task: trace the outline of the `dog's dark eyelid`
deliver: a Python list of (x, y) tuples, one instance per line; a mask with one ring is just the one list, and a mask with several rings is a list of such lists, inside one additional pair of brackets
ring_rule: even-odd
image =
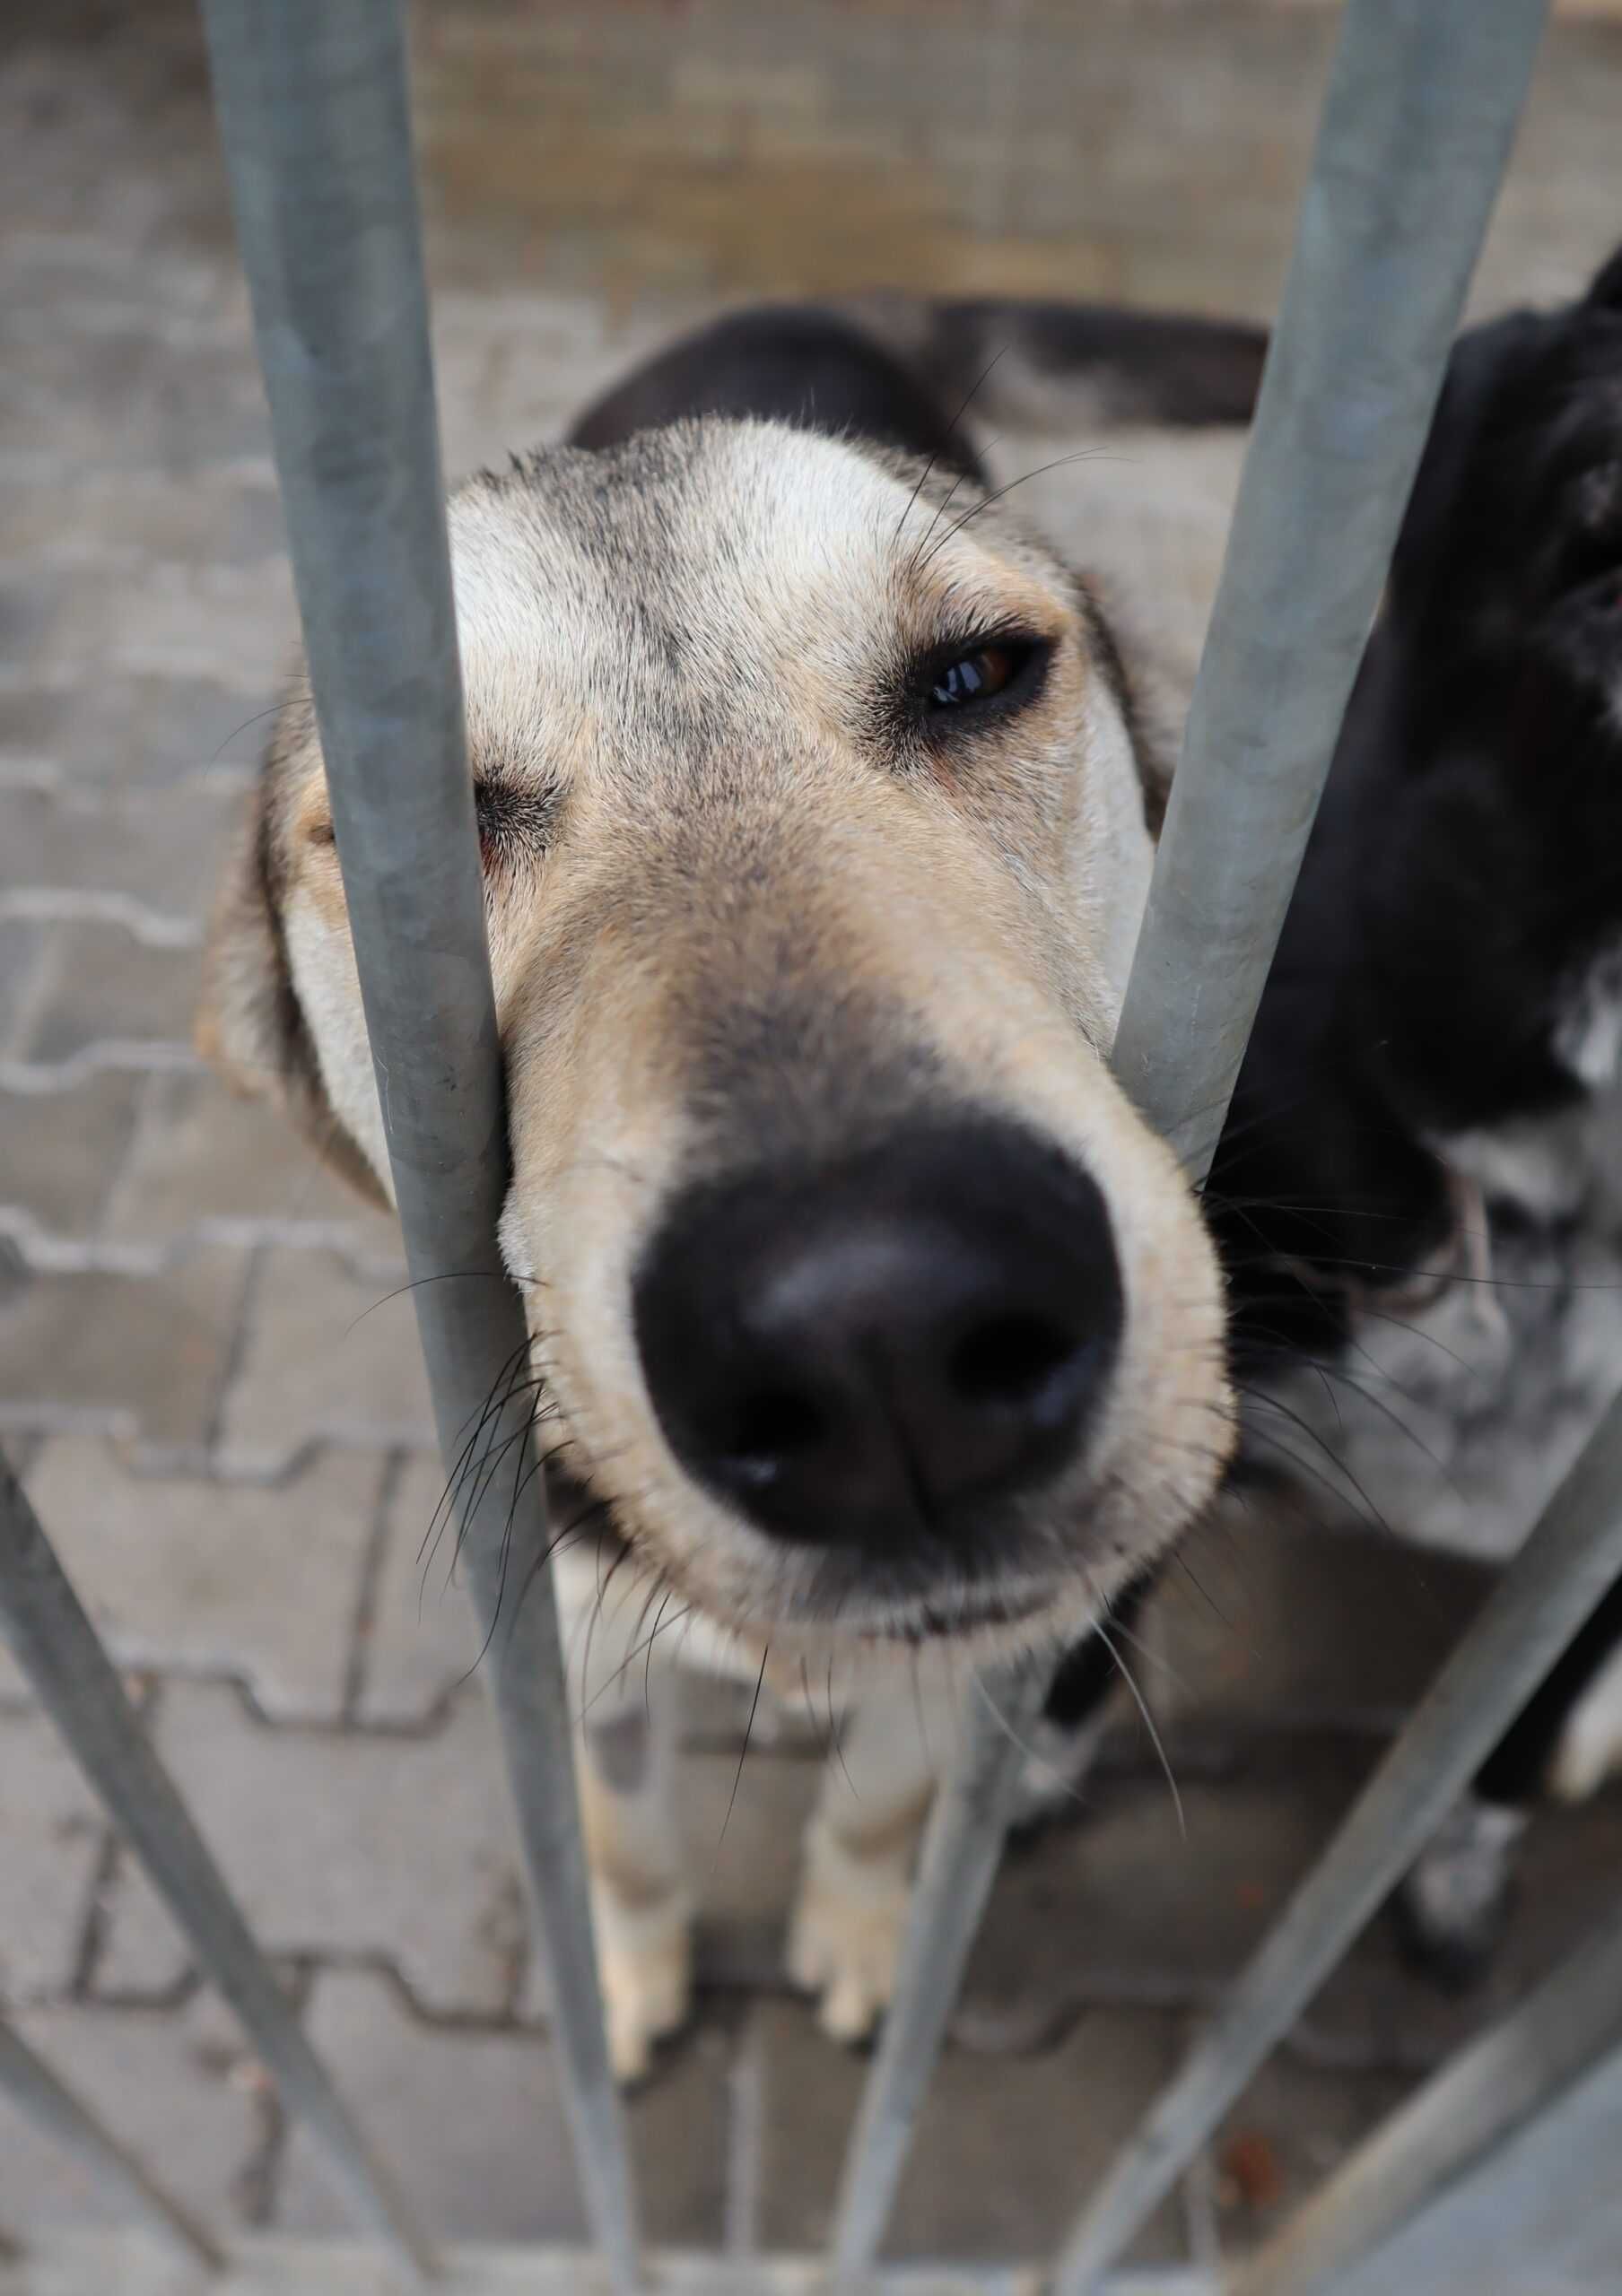
[(554, 825), (560, 793), (544, 787), (532, 790), (519, 789), (499, 781), (478, 780), (475, 786), (475, 811), (482, 848), (487, 862), (521, 856), (537, 857), (545, 850)]

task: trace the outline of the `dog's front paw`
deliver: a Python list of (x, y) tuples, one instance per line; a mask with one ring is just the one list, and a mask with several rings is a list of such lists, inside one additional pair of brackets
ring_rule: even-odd
[(830, 1831), (814, 1825), (808, 1840), (806, 1870), (789, 1935), (788, 1965), (792, 1984), (820, 1997), (820, 2023), (830, 2036), (848, 2045), (866, 2039), (890, 2002), (910, 1898), (909, 1877), (891, 1858), (865, 1859), (848, 1851)]
[(615, 2077), (624, 2084), (641, 2081), (650, 2072), (656, 2045), (679, 2030), (687, 2020), (692, 2002), (692, 1941), (686, 1906), (673, 1899), (669, 1907), (632, 1913), (598, 1899), (596, 1909), (599, 1961), (611, 2062)]

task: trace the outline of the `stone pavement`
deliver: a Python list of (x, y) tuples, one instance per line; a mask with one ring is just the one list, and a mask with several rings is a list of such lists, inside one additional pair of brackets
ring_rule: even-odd
[[(321, 2045), (437, 2232), (507, 2242), (580, 2235), (544, 2005), (531, 1979), (512, 1827), (462, 1612), (418, 1553), (440, 1491), (395, 1234), (195, 1067), (186, 1043), (202, 916), (293, 624), (273, 476), (190, 13), (177, 1), (18, 0), (0, 80), (1, 306), (7, 339), (0, 411), (0, 1429), (172, 1769)], [(1330, 30), (1321, 9), (1172, 4), (1073, 12), (1054, 0), (820, 0), (779, 14), (735, 0), (535, 7), (444, 1), (418, 21), (421, 115), (450, 466), (538, 439), (678, 313), (733, 295), (879, 283), (1090, 291), (1266, 313), (1275, 294)], [(1262, 1930), (1480, 1592), (1469, 1574), (1364, 1543), (1275, 1539), (1195, 1549), (1148, 1635), (1185, 1824), (1129, 1709), (1079, 1820), (1009, 1861), (929, 2109), (896, 2222), (897, 2253), (992, 2258), (1039, 2252)], [(21, 1684), (0, 1663), (0, 1993), (21, 2028), (207, 2216), (299, 2234), (341, 2227), (323, 2178)], [(711, 1700), (695, 1725), (683, 1779), (705, 1895), (702, 2015), (631, 2112), (656, 2236), (738, 2252), (818, 2240), (863, 2067), (824, 2041), (778, 1973), (778, 1930), (819, 1752), (792, 1729), (751, 1752), (731, 1823), (737, 1717)], [(1407, 1978), (1377, 1924), (1139, 2243), (1144, 2258), (1206, 2260), (1252, 2239), (1460, 2037), (1546, 1969), (1622, 1870), (1622, 1806), (1615, 1798), (1537, 1828), (1520, 1920), (1487, 1991), (1449, 2004)], [(1614, 124), (1622, 102), (1622, 31), (1574, 21), (1556, 30), (1482, 276), (1481, 299), (1568, 291), (1622, 232)], [(107, 2202), (0, 2101), (0, 2229), (105, 2222)]]

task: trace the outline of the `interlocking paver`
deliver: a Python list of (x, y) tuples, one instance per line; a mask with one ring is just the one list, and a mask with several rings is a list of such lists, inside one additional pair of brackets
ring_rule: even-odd
[(8, 901), (26, 897), (40, 914), (55, 893), (58, 903), (86, 895), (118, 895), (148, 930), (177, 938), (187, 929), (196, 935), (213, 895), (226, 841), (244, 808), (241, 769), (196, 770), (166, 787), (142, 795), (95, 791), (75, 782), (0, 789), (0, 915)]
[(0, 1218), (11, 1213), (48, 1239), (81, 1243), (98, 1231), (109, 1190), (135, 1135), (138, 1108), (152, 1080), (128, 1071), (99, 1073), (58, 1093), (0, 1092)]
[(104, 1425), (147, 1453), (198, 1452), (206, 1444), (227, 1369), (248, 1273), (249, 1254), (238, 1248), (210, 1247), (179, 1254), (156, 1275), (141, 1278), (103, 1272), (28, 1274), (0, 1292), (0, 1428)]
[(196, 999), (199, 960), (196, 950), (151, 947), (120, 925), (78, 920), (49, 926), (45, 956), (45, 984), (16, 1046), (16, 1057), (41, 1066), (66, 1068), (107, 1046), (133, 1047), (135, 1061), (187, 1059), (191, 1014)]
[[(310, 2031), (391, 2166), (404, 2178), (421, 2216), (434, 2234), (480, 2239), (579, 2239), (585, 2228), (551, 2045), (543, 2034), (428, 2025), (413, 2017), (397, 1990), (377, 1974), (331, 1972), (318, 1978), (308, 2017)], [(711, 2029), (673, 2052), (665, 2077), (630, 2103), (629, 2113), (644, 2222), (650, 2239), (679, 2246), (715, 2247), (720, 2235), (726, 2166), (727, 2037)], [(306, 2233), (337, 2233), (346, 2223), (303, 2134), (293, 2134), (274, 2215), (279, 2227)]]
[(25, 1005), (31, 1002), (34, 990), (34, 975), (41, 955), (45, 936), (43, 926), (27, 919), (0, 917), (0, 1057), (10, 1053), (24, 1024)]
[[(1027, 2261), (1050, 2252), (1092, 2179), (1100, 2173), (1175, 2063), (1178, 2021), (1147, 2010), (1092, 2012), (1060, 2048), (1035, 2060), (991, 2060), (951, 2049), (941, 2061), (920, 2119), (887, 2248), (895, 2257)], [(745, 2045), (763, 2052), (762, 2234), (764, 2245), (815, 2251), (825, 2242), (836, 2181), (867, 2067), (862, 2058), (831, 2044), (803, 2004), (763, 2002), (754, 2006)], [(1170, 2201), (1157, 2212), (1129, 2252), (1137, 2261), (1177, 2262), (1185, 2252), (1180, 2208)]]
[(269, 1249), (256, 1292), (251, 1328), (222, 1411), (221, 1455), (238, 1472), (275, 1472), (314, 1439), (425, 1447), (432, 1443), (432, 1425), (412, 1300), (388, 1277), (362, 1275), (330, 1250)]
[(33, 1463), (28, 1489), (60, 1557), (103, 1639), (120, 1664), (174, 1673), (226, 1673), (241, 1678), (261, 1709), (274, 1719), (337, 1721), (342, 1712), (351, 1638), (380, 1483), (379, 1458), (329, 1450), (310, 1460), (285, 1484), (262, 1487), (129, 1473), (95, 1437), (51, 1438)]
[(237, 1095), (209, 1073), (174, 1073), (144, 1079), (138, 1129), (106, 1206), (102, 1232), (109, 1243), (137, 1248), (165, 1244), (200, 1226), (217, 1235), (270, 1236), (336, 1244), (379, 1278), (379, 1289), (405, 1275), (398, 1229), (393, 1216), (370, 1207), (322, 1162), (267, 1103)]
[(163, 787), (222, 761), (249, 763), (262, 745), (278, 678), (246, 691), (231, 684), (217, 664), (211, 674), (184, 678), (106, 667), (92, 678), (48, 678), (41, 669), (30, 684), (0, 685), (0, 765), (48, 766), (67, 779), (91, 787), (127, 791)]
[[(505, 2010), (519, 1977), (526, 1944), (515, 1837), (494, 1733), (482, 1691), (466, 1692), (441, 1727), (423, 1740), (265, 1727), (229, 1688), (173, 1682), (162, 1691), (154, 1738), (263, 1944), (277, 1953), (388, 1961), (423, 2005), (436, 2013), (492, 2016)], [(109, 1995), (159, 1995), (173, 1987), (187, 1965), (187, 1949), (142, 1879), (125, 1872), (113, 1892), (95, 1984)]]
[(473, 1665), (480, 1649), (471, 1607), (461, 1583), (449, 1579), (455, 1532), (441, 1510), (446, 1479), (436, 1456), (425, 1454), (406, 1462), (389, 1496), (386, 1537), (362, 1655), (358, 1718), (368, 1725), (420, 1725), (434, 1715)]
[(1163, 1578), (1145, 1640), (1161, 1653), (1159, 1665), (1126, 1651), (1173, 1746), (1187, 1742), (1195, 1752), (1216, 1734), (1333, 1728), (1387, 1729), (1412, 1707), (1464, 1631), (1491, 1583), (1490, 1573), (1462, 1560), (1408, 1547), (1386, 1536), (1337, 1534), (1279, 1522), (1263, 1510), (1231, 1508), (1189, 1539)]
[(1355, 2145), (1401, 2100), (1408, 2083), (1390, 2074), (1319, 2071), (1287, 2057), (1277, 2057), (1250, 2083), (1211, 2140), (1212, 2196), (1219, 2237), (1225, 2254), (1243, 2253), (1267, 2237), (1343, 2161)]
[[(172, 2015), (57, 2003), (22, 2011), (16, 2022), (24, 2039), (173, 2195), (216, 2229), (241, 2221), (248, 2178), (263, 2141), (264, 2090), (228, 2012), (205, 1992)], [(0, 2095), (0, 2225), (22, 2237), (135, 2222), (123, 2196), (110, 2192), (61, 2144), (39, 2132)]]
[(0, 1710), (0, 2003), (22, 2001), (61, 1991), (73, 1979), (102, 1836), (97, 1805), (67, 1752), (42, 1713)]

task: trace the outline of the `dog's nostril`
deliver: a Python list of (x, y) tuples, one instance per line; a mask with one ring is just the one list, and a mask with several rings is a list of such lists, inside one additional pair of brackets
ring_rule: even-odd
[(951, 1352), (947, 1369), (954, 1392), (968, 1405), (1037, 1405), (1075, 1367), (1079, 1351), (1075, 1337), (1051, 1320), (1016, 1313), (985, 1322), (960, 1341)]
[(760, 1483), (769, 1483), (785, 1463), (812, 1451), (827, 1438), (826, 1416), (809, 1399), (787, 1389), (763, 1389), (744, 1397), (737, 1411), (723, 1453), (742, 1480)]

